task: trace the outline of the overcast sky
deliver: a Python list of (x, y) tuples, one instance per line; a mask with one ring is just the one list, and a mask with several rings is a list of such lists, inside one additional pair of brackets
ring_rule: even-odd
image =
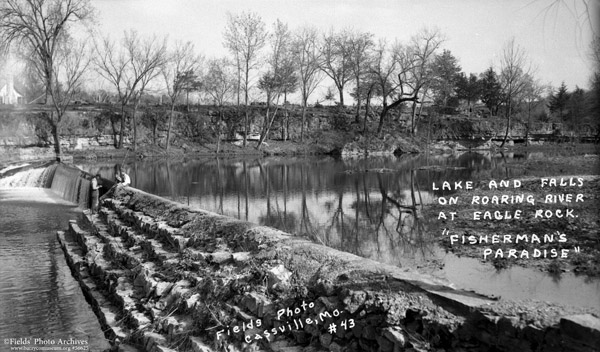
[[(592, 67), (589, 52), (592, 30), (586, 16), (580, 16), (585, 10), (582, 0), (343, 0), (117, 0), (91, 0), (98, 13), (99, 30), (114, 37), (121, 37), (124, 30), (135, 29), (144, 34), (168, 35), (170, 40), (193, 41), (198, 52), (208, 57), (228, 55), (222, 44), (227, 12), (253, 11), (259, 13), (269, 29), (276, 18), (286, 22), (291, 29), (306, 25), (312, 25), (323, 30), (331, 28), (340, 29), (349, 27), (373, 33), (377, 38), (406, 41), (422, 27), (438, 27), (447, 38), (443, 48), (448, 49), (457, 57), (465, 73), (480, 73), (491, 65), (498, 67), (502, 47), (512, 36), (526, 50), (533, 65), (537, 67), (537, 77), (544, 83), (552, 83), (556, 88), (563, 80), (571, 90), (576, 85), (588, 88)], [(598, 11), (598, 0), (589, 0)]]

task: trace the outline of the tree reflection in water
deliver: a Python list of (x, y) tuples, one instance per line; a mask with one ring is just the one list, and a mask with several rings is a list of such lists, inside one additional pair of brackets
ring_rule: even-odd
[[(329, 157), (280, 157), (245, 159), (152, 160), (148, 159), (126, 162), (123, 169), (131, 175), (133, 187), (192, 206), (283, 230), (293, 235), (306, 237), (315, 242), (383, 262), (396, 265), (410, 265), (416, 261), (429, 260), (435, 250), (436, 221), (422, 217), (422, 209), (436, 197), (449, 195), (448, 191), (431, 191), (432, 182), (489, 179), (495, 177), (518, 177), (523, 169), (513, 167), (513, 155), (463, 153), (449, 156), (408, 155), (397, 158), (373, 158), (357, 160), (340, 160)], [(84, 170), (93, 173), (100, 172), (104, 178), (114, 178), (114, 163), (81, 165)]]

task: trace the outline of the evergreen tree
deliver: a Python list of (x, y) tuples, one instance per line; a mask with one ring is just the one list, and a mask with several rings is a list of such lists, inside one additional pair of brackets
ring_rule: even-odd
[(574, 126), (579, 123), (583, 122), (586, 114), (585, 107), (585, 91), (577, 86), (576, 86), (575, 90), (568, 96), (568, 100), (565, 106), (565, 119), (570, 125)]
[(482, 73), (480, 82), (481, 86), (481, 99), (482, 101), (490, 111), (493, 115), (497, 115), (498, 109), (502, 101), (501, 85), (498, 79), (498, 76), (492, 67), (491, 67), (483, 73)]
[[(432, 87), (435, 104), (442, 109), (442, 111), (448, 110), (448, 108), (456, 107), (458, 100), (454, 99), (456, 96), (457, 83), (461, 72), (461, 67), (459, 66), (457, 58), (453, 56), (449, 50), (444, 50), (441, 54), (437, 55), (432, 65), (433, 75)], [(452, 102), (455, 106), (450, 106)]]
[(566, 106), (569, 99), (569, 94), (566, 86), (564, 80), (556, 93), (557, 94), (551, 94), (549, 101), (549, 108), (551, 113), (558, 113), (558, 116), (562, 121), (565, 114)]
[(469, 107), (469, 116), (470, 114), (470, 109), (471, 105), (477, 101), (480, 97), (482, 88), (481, 83), (477, 76), (475, 74), (471, 73), (467, 79), (465, 74), (461, 72), (457, 79), (457, 86), (456, 91), (458, 99), (462, 99), (466, 100)]
[(600, 115), (600, 72), (595, 72), (592, 78), (591, 87), (587, 95), (586, 100), (586, 104), (587, 110), (589, 114), (596, 117), (597, 123), (600, 123), (600, 119), (598, 118)]

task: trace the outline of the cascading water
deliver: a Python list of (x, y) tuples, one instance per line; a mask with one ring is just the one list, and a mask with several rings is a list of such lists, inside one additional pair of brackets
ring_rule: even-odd
[(91, 185), (91, 181), (85, 173), (81, 172), (79, 185), (78, 200), (77, 202), (81, 208), (90, 208), (90, 197)]
[(53, 180), (55, 172), (59, 164), (52, 164), (34, 168), (28, 167), (10, 171), (6, 177), (0, 178), (0, 187), (6, 188), (27, 187), (49, 188)]
[(34, 187), (39, 188), (49, 188), (65, 200), (72, 202), (85, 209), (89, 208), (89, 204), (91, 183), (91, 176), (83, 171), (71, 166), (62, 164), (55, 163), (39, 167), (28, 167), (18, 170), (11, 170), (10, 175), (0, 178), (0, 188)]
[(77, 204), (83, 208), (89, 208), (89, 197), (91, 182), (88, 175), (82, 171), (76, 168), (64, 165), (60, 165), (56, 170), (50, 188), (64, 199)]

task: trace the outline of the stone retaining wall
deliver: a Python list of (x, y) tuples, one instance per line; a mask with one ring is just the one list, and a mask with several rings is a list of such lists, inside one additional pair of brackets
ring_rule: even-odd
[(456, 290), (431, 278), (325, 247), (274, 229), (191, 208), (129, 187), (112, 188), (103, 198), (100, 215), (88, 216), (85, 224), (71, 223), (68, 232), (58, 235), (74, 274), (79, 280), (116, 350), (134, 351), (476, 351), (592, 351), (600, 345), (600, 319), (590, 315), (578, 315), (541, 322), (535, 318), (540, 309), (515, 303), (499, 302), (486, 297)]

